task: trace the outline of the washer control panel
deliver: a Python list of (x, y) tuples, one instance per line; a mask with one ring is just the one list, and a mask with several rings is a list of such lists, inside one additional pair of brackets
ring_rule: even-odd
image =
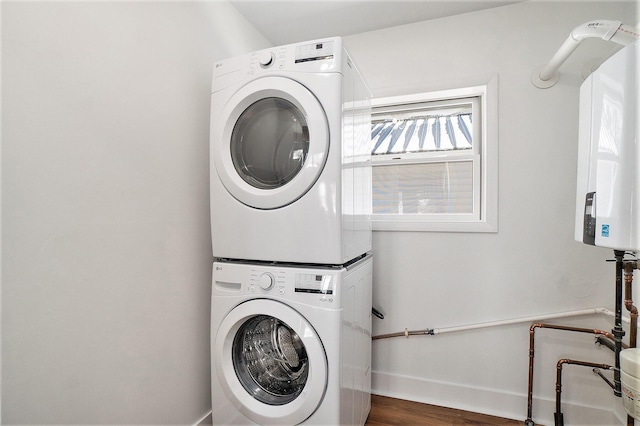
[(262, 274), (261, 274), (258, 281), (259, 285), (263, 290), (267, 291), (271, 289), (274, 285), (275, 279), (273, 275), (270, 273), (266, 272)]
[(250, 270), (249, 284), (247, 288), (247, 293), (268, 292), (275, 291), (281, 294), (286, 294), (285, 273), (283, 272), (275, 272), (256, 269)]
[(320, 295), (320, 300), (325, 300), (331, 302), (333, 301), (333, 296), (335, 292), (335, 285), (336, 285), (334, 277), (330, 274), (295, 273), (295, 293), (306, 293)]
[(215, 262), (213, 269), (213, 296), (230, 296), (239, 295), (280, 299), (330, 308), (339, 308), (341, 304), (341, 288), (345, 273), (345, 269), (329, 268), (268, 265), (226, 262)]

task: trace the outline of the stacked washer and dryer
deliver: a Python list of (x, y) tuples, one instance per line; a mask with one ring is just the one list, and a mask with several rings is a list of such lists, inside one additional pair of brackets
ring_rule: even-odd
[(339, 37), (267, 49), (215, 63), (213, 76), (211, 114), (211, 223), (214, 260), (212, 277), (211, 345), (212, 367), (212, 418), (214, 424), (315, 425), (364, 425), (370, 409), (371, 373), (371, 299), (372, 295), (370, 119), (369, 91)]

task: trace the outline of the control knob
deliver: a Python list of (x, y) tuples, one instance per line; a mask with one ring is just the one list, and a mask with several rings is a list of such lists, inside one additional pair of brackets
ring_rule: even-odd
[(273, 287), (274, 283), (274, 278), (272, 274), (270, 273), (263, 273), (259, 278), (259, 285), (262, 289), (266, 291), (271, 289)]
[(258, 56), (258, 61), (261, 67), (266, 68), (272, 65), (275, 59), (275, 57), (273, 53), (269, 52), (260, 52)]

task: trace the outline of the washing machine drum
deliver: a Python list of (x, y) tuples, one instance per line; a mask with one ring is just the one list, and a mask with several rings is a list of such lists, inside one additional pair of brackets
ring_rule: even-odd
[(250, 393), (261, 402), (271, 405), (280, 405), (288, 403), (295, 399), (303, 390), (308, 376), (309, 362), (305, 348), (296, 332), (279, 320), (273, 317), (265, 315), (258, 315), (245, 322), (240, 328), (236, 334), (233, 345), (233, 363), (236, 374), (246, 391)]
[(284, 424), (299, 424), (308, 418), (322, 402), (328, 381), (328, 373), (326, 353), (320, 339), (312, 325), (298, 312), (284, 303), (267, 299), (254, 299), (236, 306), (222, 321), (216, 333), (213, 356), (219, 381), (227, 396), (240, 412), (255, 423), (267, 425)]
[(213, 114), (211, 134), (212, 154), (217, 174), (227, 191), (240, 202), (251, 207), (261, 209), (275, 209), (291, 204), (307, 193), (319, 177), (326, 163), (329, 147), (329, 133), (326, 115), (318, 99), (303, 85), (291, 79), (283, 77), (266, 77), (252, 81), (233, 94), (218, 113)]

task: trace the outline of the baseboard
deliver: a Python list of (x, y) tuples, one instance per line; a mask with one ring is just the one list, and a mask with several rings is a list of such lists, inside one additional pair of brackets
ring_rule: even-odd
[[(527, 398), (526, 393), (520, 394), (503, 392), (493, 389), (480, 388), (439, 381), (434, 381), (373, 371), (372, 376), (372, 394), (391, 397), (485, 414), (517, 420), (525, 420), (526, 416)], [(563, 412), (568, 425), (620, 426), (620, 422), (613, 411), (602, 408), (563, 403)], [(533, 398), (534, 412), (533, 420), (538, 424), (554, 424), (553, 414), (555, 410), (555, 401)]]
[(212, 425), (212, 411), (208, 411), (207, 413), (203, 415), (200, 419), (193, 424), (193, 426), (205, 426)]

